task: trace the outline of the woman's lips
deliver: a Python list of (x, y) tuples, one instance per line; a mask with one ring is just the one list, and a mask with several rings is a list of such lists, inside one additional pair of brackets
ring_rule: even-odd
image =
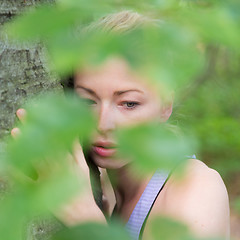
[(109, 157), (113, 156), (116, 152), (116, 148), (106, 148), (102, 146), (93, 146), (93, 151), (98, 155), (102, 157)]

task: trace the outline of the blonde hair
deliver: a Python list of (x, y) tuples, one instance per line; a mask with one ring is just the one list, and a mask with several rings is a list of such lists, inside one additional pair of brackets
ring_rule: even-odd
[[(122, 11), (106, 15), (88, 24), (84, 27), (82, 25), (80, 26), (76, 26), (76, 27), (72, 33), (73, 38), (74, 37), (79, 37), (79, 35), (86, 34), (93, 32), (94, 33), (98, 32), (109, 33), (116, 32), (122, 34), (122, 33), (126, 33), (146, 24), (153, 23), (157, 23), (161, 22), (161, 21), (144, 16), (136, 12), (129, 10), (125, 10), (123, 11)], [(64, 89), (69, 89), (67, 88), (73, 89), (74, 84), (73, 83), (74, 76), (73, 75), (73, 70), (69, 76), (61, 80), (61, 84), (63, 85)]]
[(161, 23), (161, 21), (156, 19), (153, 19), (130, 10), (125, 10), (123, 11), (107, 15), (90, 24), (86, 29), (86, 30), (90, 31), (94, 30), (106, 32), (113, 32), (124, 33), (135, 29), (135, 28), (149, 24), (157, 24)]

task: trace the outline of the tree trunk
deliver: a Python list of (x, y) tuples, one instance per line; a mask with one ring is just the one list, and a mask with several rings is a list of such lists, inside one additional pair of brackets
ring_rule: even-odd
[[(5, 144), (6, 137), (10, 135), (10, 131), (14, 126), (16, 119), (16, 110), (23, 105), (26, 100), (39, 93), (48, 91), (50, 89), (60, 90), (61, 86), (56, 76), (48, 71), (42, 49), (40, 45), (32, 46), (25, 46), (17, 44), (11, 44), (1, 30), (3, 25), (10, 20), (16, 15), (23, 12), (27, 8), (42, 3), (53, 3), (55, 0), (0, 0), (0, 157)], [(55, 224), (52, 224), (52, 220), (39, 220), (32, 223), (30, 228), (28, 228), (28, 233), (24, 240), (44, 240), (49, 239), (49, 232), (53, 231)], [(7, 190), (5, 188), (6, 183), (0, 177), (0, 194)]]
[[(0, 140), (3, 140), (5, 136), (8, 136), (11, 129), (14, 125), (16, 117), (15, 118), (15, 113), (18, 108), (22, 106), (26, 99), (49, 89), (59, 88), (60, 84), (58, 83), (57, 78), (50, 74), (46, 67), (46, 61), (45, 63), (43, 52), (39, 44), (38, 46), (22, 46), (19, 44), (10, 44), (8, 41), (6, 36), (0, 31), (0, 98)], [(26, 0), (1, 0), (0, 5), (0, 28), (15, 15), (21, 13), (26, 7), (35, 5), (42, 2), (52, 2), (54, 1)]]

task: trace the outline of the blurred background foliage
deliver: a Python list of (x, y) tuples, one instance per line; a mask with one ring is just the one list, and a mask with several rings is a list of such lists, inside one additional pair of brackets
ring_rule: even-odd
[[(57, 72), (62, 79), (76, 70), (89, 65), (101, 64), (108, 56), (116, 55), (125, 58), (131, 66), (148, 78), (160, 84), (160, 94), (166, 94), (166, 99), (171, 88), (175, 90), (175, 104), (173, 114), (169, 123), (179, 126), (186, 135), (178, 138), (168, 127), (145, 126), (123, 132), (119, 139), (122, 144), (122, 151), (138, 157), (137, 166), (151, 170), (157, 167), (169, 167), (187, 153), (191, 154), (196, 153), (198, 158), (219, 171), (227, 184), (234, 215), (239, 213), (240, 181), (240, 137), (239, 81), (240, 71), (240, 2), (236, 0), (223, 1), (197, 0), (153, 0), (149, 1), (135, 0), (107, 0), (103, 1), (93, 0), (59, 0), (54, 3), (42, 5), (29, 9), (7, 25), (4, 30), (11, 41), (34, 43), (41, 42), (46, 47), (46, 57), (52, 70)], [(12, 190), (5, 196), (1, 205), (0, 232), (4, 239), (17, 240), (22, 233), (22, 224), (38, 214), (48, 215), (47, 209), (53, 210), (77, 192), (82, 185), (68, 169), (65, 157), (72, 143), (77, 136), (84, 134), (83, 138), (87, 140), (88, 135), (94, 127), (94, 121), (80, 100), (74, 97), (64, 97), (57, 95), (41, 98), (28, 106), (28, 119), (22, 129), (22, 134), (17, 141), (9, 141), (6, 157), (2, 157), (3, 168), (9, 173), (9, 186)], [(89, 23), (97, 21), (100, 17), (126, 9), (138, 12), (153, 19), (160, 19), (154, 23), (159, 27), (150, 24), (122, 34), (116, 32), (108, 33), (96, 30), (94, 25), (87, 27)], [(128, 239), (117, 224), (110, 228), (90, 224), (80, 226), (57, 236), (53, 239), (79, 239), (80, 235), (88, 239), (111, 239), (121, 235), (121, 239)], [(153, 239), (157, 239), (158, 231), (167, 227), (178, 229), (182, 239), (189, 239), (189, 235), (182, 226), (170, 221), (163, 224), (161, 218), (158, 223), (153, 224)], [(131, 144), (143, 138), (151, 144), (141, 152)], [(42, 172), (45, 177), (39, 181), (31, 180), (38, 177)], [(163, 239), (180, 239), (170, 235)], [(97, 232), (90, 229), (99, 229), (98, 236), (93, 235)], [(48, 235), (41, 239), (49, 239)], [(57, 159), (58, 164), (51, 159)], [(58, 167), (60, 161), (63, 167)], [(14, 226), (14, 231), (8, 226)], [(150, 156), (147, 163), (146, 156)], [(159, 153), (163, 160), (159, 159)]]

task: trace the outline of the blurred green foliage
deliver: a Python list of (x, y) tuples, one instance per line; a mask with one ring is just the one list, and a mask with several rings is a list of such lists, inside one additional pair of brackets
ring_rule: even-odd
[(164, 170), (169, 171), (176, 167), (179, 164), (184, 163), (188, 155), (197, 151), (197, 141), (193, 136), (189, 136), (183, 135), (171, 126), (165, 124), (151, 123), (129, 128), (119, 129), (117, 134), (118, 138), (119, 147), (121, 150), (120, 154), (131, 159), (134, 164), (133, 168), (138, 168), (143, 172), (150, 172), (154, 170), (159, 168)]
[(118, 223), (114, 222), (116, 223), (111, 223), (110, 226), (94, 223), (86, 223), (79, 226), (74, 227), (70, 229), (67, 228), (63, 229), (59, 232), (53, 237), (53, 240), (70, 240), (68, 239), (75, 240), (81, 239), (96, 240), (96, 239), (103, 240), (109, 239), (124, 240), (128, 240), (130, 239), (128, 235), (123, 231), (123, 227), (121, 223)]
[[(222, 173), (229, 174), (240, 169), (239, 158), (240, 113), (238, 104), (239, 100), (240, 8), (240, 1), (209, 1), (205, 0), (187, 1), (167, 0), (135, 1), (101, 1), (93, 0), (89, 1), (59, 0), (53, 5), (45, 5), (27, 12), (8, 25), (6, 30), (9, 36), (20, 41), (42, 41), (47, 49), (50, 66), (62, 76), (66, 76), (73, 71), (87, 65), (96, 65), (113, 55), (122, 56), (135, 68), (150, 79), (159, 82), (165, 90), (174, 88), (176, 92), (175, 101), (175, 113), (172, 117), (171, 122), (182, 127), (184, 133), (180, 136), (164, 125), (157, 127), (153, 125), (139, 126), (135, 128), (121, 130), (119, 137), (123, 152), (134, 159), (136, 164), (147, 171), (157, 168), (170, 167), (184, 159), (185, 155), (197, 152), (202, 159), (208, 161)], [(5, 169), (9, 173), (12, 190), (1, 203), (0, 234), (5, 239), (17, 240), (21, 234), (24, 221), (38, 214), (46, 214), (49, 209), (54, 210), (82, 188), (84, 182), (78, 181), (69, 168), (66, 156), (74, 140), (79, 136), (85, 141), (94, 127), (94, 120), (82, 102), (76, 97), (49, 96), (29, 105), (26, 123), (22, 128), (22, 133), (17, 140), (10, 141), (5, 160)], [(160, 20), (155, 26), (144, 26), (123, 34), (114, 33), (108, 34), (95, 30), (86, 31), (86, 26), (91, 22), (107, 14), (125, 9), (129, 9)], [(93, 224), (88, 224), (71, 229), (54, 239), (75, 239), (79, 236), (89, 239), (110, 239), (115, 238), (128, 239), (121, 230)], [(153, 238), (174, 239), (190, 239), (183, 226), (165, 220), (153, 223)], [(178, 235), (169, 235), (163, 230), (175, 228)], [(44, 174), (40, 181), (35, 181), (30, 178), (39, 178), (40, 174)], [(14, 226), (14, 231), (8, 226)]]
[[(94, 127), (94, 119), (85, 104), (78, 97), (70, 95), (48, 95), (34, 101), (28, 106), (26, 106), (27, 116), (24, 125), (20, 126), (21, 133), (16, 140), (10, 140), (8, 144), (7, 154), (4, 160), (5, 168), (9, 175), (9, 180), (11, 183), (11, 191), (3, 200), (0, 205), (1, 217), (0, 229), (1, 235), (8, 239), (18, 239), (23, 229), (23, 223), (39, 214), (47, 214), (50, 209), (53, 212), (57, 210), (61, 204), (65, 203), (74, 196), (78, 194), (83, 188), (85, 181), (74, 173), (67, 154), (72, 150), (73, 142), (81, 136), (80, 142), (86, 142), (89, 135)], [(13, 232), (10, 222), (15, 229)]]
[[(151, 224), (151, 238), (149, 235), (149, 239), (171, 239), (188, 240), (192, 239), (192, 237), (188, 230), (186, 226), (176, 221), (171, 220), (171, 219), (157, 217)], [(173, 231), (169, 231), (169, 227), (173, 227), (171, 228), (175, 230)], [(159, 226), (162, 226), (160, 229)]]
[[(65, 96), (59, 95), (54, 95), (50, 96), (44, 96), (41, 101), (31, 102), (30, 107), (26, 106), (27, 113), (27, 117), (24, 124), (20, 127), (21, 134), (18, 138), (18, 141), (14, 141), (9, 144), (7, 163), (11, 163), (20, 169), (26, 170), (29, 166), (29, 163), (32, 163), (42, 161), (47, 158), (50, 158), (58, 162), (60, 157), (66, 155), (67, 150), (71, 150), (73, 140), (77, 139), (80, 135), (83, 140), (89, 135), (94, 127), (94, 119), (91, 115), (88, 108), (86, 106), (78, 97), (70, 95)], [(24, 154), (22, 150), (28, 147), (27, 151)]]

